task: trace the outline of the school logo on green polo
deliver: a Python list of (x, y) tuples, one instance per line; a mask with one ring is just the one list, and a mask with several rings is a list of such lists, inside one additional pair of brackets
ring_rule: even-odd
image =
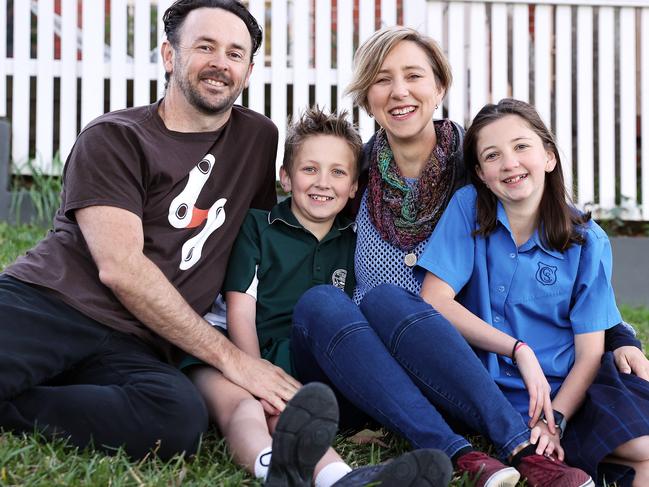
[(347, 271), (346, 269), (338, 269), (333, 272), (332, 277), (332, 284), (336, 287), (340, 289), (344, 290), (346, 281)]

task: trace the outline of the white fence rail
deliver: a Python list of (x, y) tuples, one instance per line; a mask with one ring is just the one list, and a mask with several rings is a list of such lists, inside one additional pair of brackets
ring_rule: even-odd
[[(241, 100), (248, 106), (271, 117), (278, 126), (282, 141), (287, 119), (310, 103), (351, 109), (351, 101), (342, 94), (350, 78), (354, 48), (380, 26), (401, 23), (426, 32), (439, 41), (450, 59), (455, 79), (444, 105), (436, 113), (466, 124), (482, 105), (509, 95), (532, 102), (555, 131), (562, 150), (566, 179), (580, 205), (592, 204), (603, 211), (624, 210), (624, 218), (649, 220), (649, 0), (538, 0), (533, 3), (523, 1), (337, 0), (248, 0), (249, 8), (267, 31), (249, 88)], [(12, 125), (12, 158), (16, 165), (31, 159), (47, 172), (57, 151), (65, 159), (80, 128), (104, 111), (148, 103), (162, 94), (164, 75), (157, 55), (162, 34), (161, 15), (172, 0), (60, 0), (60, 11), (55, 11), (55, 0), (0, 0), (0, 116), (8, 116)], [(374, 121), (362, 112), (355, 114), (364, 139), (374, 131)]]

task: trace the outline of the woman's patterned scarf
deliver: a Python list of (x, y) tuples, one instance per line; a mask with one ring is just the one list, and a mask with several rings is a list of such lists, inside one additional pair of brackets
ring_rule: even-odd
[(443, 211), (447, 196), (452, 190), (453, 182), (452, 178), (453, 172), (452, 162), (448, 159), (457, 144), (452, 122), (446, 120), (435, 123), (437, 142), (431, 153), (430, 157), (418, 180), (413, 184), (409, 184), (400, 173), (395, 161), (384, 130), (377, 132), (370, 162), (368, 188), (368, 208), (371, 221), (378, 231), (382, 239), (405, 251), (410, 251), (430, 236)]

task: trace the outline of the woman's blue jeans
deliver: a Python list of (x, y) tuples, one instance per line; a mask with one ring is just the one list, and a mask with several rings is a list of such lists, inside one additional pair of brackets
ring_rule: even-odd
[(494, 443), (501, 458), (509, 456), (515, 447), (528, 440), (530, 432), (519, 413), (514, 409), (498, 388), (470, 346), (452, 325), (418, 296), (393, 285), (384, 284), (368, 292), (359, 307), (342, 291), (332, 286), (316, 286), (305, 293), (294, 309), (291, 346), (298, 378), (304, 382), (319, 380), (327, 382), (354, 405), (384, 426), (404, 436), (415, 448), (439, 448), (451, 457), (462, 448), (469, 446), (469, 442), (450, 428), (441, 413), (486, 436)]

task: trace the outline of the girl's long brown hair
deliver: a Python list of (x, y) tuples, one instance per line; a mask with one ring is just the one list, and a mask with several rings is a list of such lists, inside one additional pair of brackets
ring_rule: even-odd
[(488, 125), (509, 115), (515, 115), (523, 119), (541, 139), (546, 150), (551, 150), (556, 158), (556, 164), (553, 170), (546, 174), (543, 194), (541, 199), (538, 224), (540, 237), (546, 247), (559, 251), (564, 251), (574, 244), (582, 244), (586, 241), (580, 230), (591, 218), (590, 212), (583, 213), (576, 209), (572, 203), (565, 187), (559, 152), (553, 135), (541, 119), (534, 107), (523, 101), (507, 98), (496, 104), (489, 104), (483, 107), (475, 117), (466, 133), (464, 141), (464, 154), (466, 169), (477, 192), (477, 219), (478, 227), (474, 234), (487, 237), (496, 228), (497, 198), (484, 184), (477, 175), (476, 169), (479, 165), (477, 150), (478, 137), (481, 130)]

